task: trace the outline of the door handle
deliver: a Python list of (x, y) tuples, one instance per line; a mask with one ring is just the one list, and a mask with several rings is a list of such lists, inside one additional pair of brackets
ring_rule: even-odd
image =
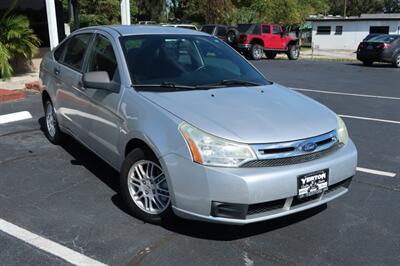
[(60, 69), (56, 68), (55, 67), (53, 71), (56, 76), (60, 74)]

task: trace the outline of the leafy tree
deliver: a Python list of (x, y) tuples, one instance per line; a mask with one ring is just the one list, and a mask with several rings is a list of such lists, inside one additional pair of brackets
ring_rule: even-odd
[(326, 12), (329, 7), (326, 0), (252, 0), (234, 0), (233, 3), (237, 8), (233, 13), (233, 19), (229, 19), (232, 21), (236, 20), (237, 23), (261, 21), (279, 23), (287, 26), (298, 25), (304, 22), (309, 15), (319, 12)]
[(388, 13), (400, 13), (400, 0), (384, 0), (383, 7), (384, 5), (384, 11)]
[(137, 0), (138, 14), (137, 16), (138, 20), (150, 20), (157, 21), (162, 22), (160, 21), (165, 21), (166, 19), (165, 13), (167, 4), (166, 5), (166, 0)]
[(13, 73), (13, 68), (10, 62), (17, 57), (21, 57), (29, 61), (37, 51), (40, 42), (38, 38), (30, 27), (29, 20), (25, 16), (12, 14), (12, 8), (16, 5), (12, 5), (4, 14), (0, 15), (0, 77), (3, 79), (9, 79)]
[[(348, 0), (347, 3), (346, 12), (346, 16), (358, 16), (362, 14), (363, 13), (378, 13), (383, 12), (384, 2), (384, 0)], [(330, 6), (330, 13), (336, 15), (344, 15), (344, 7), (345, 1), (341, 0), (332, 0)]]
[(170, 9), (175, 19), (183, 21), (188, 20), (197, 22), (203, 24), (224, 23), (227, 13), (232, 12), (233, 6), (231, 0), (172, 0)]

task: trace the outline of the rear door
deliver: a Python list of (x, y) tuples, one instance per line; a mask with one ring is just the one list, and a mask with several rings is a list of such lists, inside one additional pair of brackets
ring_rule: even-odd
[(57, 112), (62, 120), (62, 125), (74, 134), (77, 138), (82, 139), (85, 133), (82, 129), (83, 125), (87, 122), (86, 111), (88, 107), (88, 102), (84, 100), (82, 82), (82, 72), (87, 52), (87, 48), (91, 41), (93, 34), (91, 33), (83, 33), (72, 36), (65, 44), (65, 47), (58, 61), (54, 66), (53, 73), (56, 80), (56, 88), (55, 102), (57, 103), (55, 106)]
[(84, 72), (107, 71), (111, 81), (121, 88), (119, 92), (114, 92), (85, 87), (84, 92), (87, 100), (90, 104), (87, 110), (88, 118), (87, 128), (88, 136), (87, 145), (93, 150), (113, 165), (117, 166), (119, 162), (120, 158), (118, 147), (118, 141), (123, 130), (123, 121), (118, 112), (120, 99), (123, 93), (123, 88), (121, 85), (121, 58), (118, 59), (116, 45), (113, 41), (112, 37), (106, 33), (97, 33), (94, 39), (93, 44), (88, 54), (88, 60)]
[(266, 24), (262, 25), (262, 31), (261, 33), (264, 44), (264, 48), (271, 48), (272, 42), (271, 25), (267, 25)]

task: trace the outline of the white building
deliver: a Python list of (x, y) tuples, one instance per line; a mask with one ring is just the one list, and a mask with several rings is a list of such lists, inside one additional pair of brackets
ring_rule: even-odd
[(373, 33), (400, 34), (400, 14), (363, 14), (359, 17), (338, 17), (332, 16), (320, 17), (316, 16), (309, 19), (312, 24), (312, 44), (314, 49), (354, 50), (355, 51), (360, 43), (368, 34)]

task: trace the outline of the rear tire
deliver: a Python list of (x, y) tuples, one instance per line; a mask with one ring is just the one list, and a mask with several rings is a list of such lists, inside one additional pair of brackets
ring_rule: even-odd
[(260, 60), (262, 58), (263, 54), (263, 47), (261, 45), (257, 44), (253, 44), (252, 46), (251, 44), (250, 51), (250, 58), (254, 60)]
[(277, 56), (277, 52), (265, 52), (266, 57), (269, 59), (273, 59)]
[(155, 155), (149, 149), (137, 148), (130, 152), (124, 160), (120, 176), (120, 192), (123, 200), (129, 212), (134, 216), (144, 221), (154, 224), (164, 224), (171, 221), (175, 217), (172, 210), (169, 191), (165, 173)]
[(363, 61), (363, 65), (366, 66), (372, 66), (373, 65), (373, 61)]
[(400, 68), (400, 53), (396, 55), (393, 62), (393, 66), (398, 67), (396, 68)]
[(300, 50), (299, 46), (295, 45), (290, 45), (289, 44), (288, 49), (287, 55), (289, 60), (297, 60), (299, 58), (300, 54)]
[(61, 130), (60, 130), (56, 115), (53, 104), (50, 100), (51, 99), (46, 99), (44, 103), (45, 115), (45, 124), (44, 131), (46, 136), (49, 140), (51, 142), (54, 144), (58, 145), (62, 143), (65, 138), (65, 136)]

